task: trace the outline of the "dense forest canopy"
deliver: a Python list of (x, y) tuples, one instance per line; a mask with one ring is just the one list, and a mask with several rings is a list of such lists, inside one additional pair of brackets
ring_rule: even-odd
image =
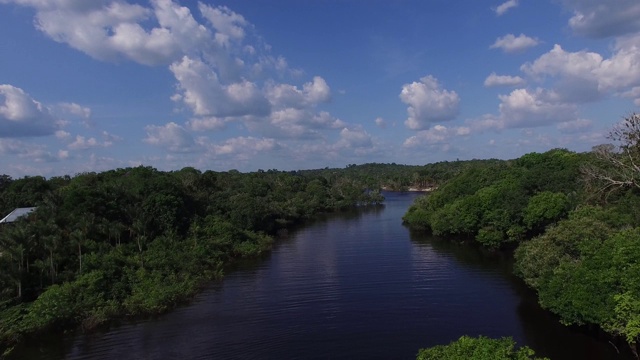
[[(343, 169), (323, 169), (285, 172), (272, 170), (249, 173), (200, 171), (191, 167), (164, 173), (148, 166), (49, 178), (36, 176), (13, 179), (6, 175), (0, 176), (0, 214), (7, 214), (16, 207), (38, 207), (21, 221), (0, 225), (0, 350), (9, 350), (13, 344), (44, 331), (81, 326), (87, 330), (116, 319), (162, 313), (189, 299), (208, 280), (222, 276), (224, 266), (236, 258), (253, 257), (270, 248), (275, 235), (318, 214), (358, 206), (378, 205), (384, 200), (380, 189), (434, 188), (428, 195), (418, 198), (403, 218), (414, 229), (457, 240), (472, 240), (492, 249), (515, 248), (515, 273), (538, 293), (540, 305), (558, 315), (563, 324), (592, 324), (627, 342), (636, 354), (640, 337), (640, 202), (640, 117), (633, 115), (610, 137), (617, 144), (597, 147), (590, 153), (577, 153), (563, 149), (527, 154), (512, 160), (481, 160), (446, 162), (417, 166), (390, 164), (349, 165)], [(505, 358), (532, 359), (533, 353), (527, 347), (515, 351), (512, 339), (463, 338), (449, 345), (421, 350), (417, 358), (443, 358), (447, 354), (474, 354), (481, 358), (495, 350), (505, 354)]]
[(0, 341), (5, 348), (41, 331), (79, 326), (90, 328), (117, 318), (161, 313), (188, 299), (207, 280), (221, 276), (224, 265), (237, 258), (257, 255), (270, 248), (275, 234), (318, 213), (334, 211), (349, 207), (380, 204), (384, 200), (380, 188), (404, 189), (425, 184), (432, 186), (451, 178), (467, 165), (466, 161), (418, 166), (383, 164), (350, 165), (344, 169), (328, 169), (284, 172), (275, 170), (259, 171), (253, 173), (200, 171), (191, 167), (164, 173), (148, 166), (49, 178), (35, 176), (13, 179), (6, 175), (0, 176), (0, 214), (7, 214), (16, 208), (36, 206), (37, 210), (20, 221), (0, 225)]
[(404, 221), (414, 228), (455, 239), (471, 239), (490, 248), (515, 247), (515, 272), (531, 287), (537, 291), (541, 305), (559, 316), (563, 324), (594, 324), (610, 334), (625, 340), (637, 357), (640, 340), (640, 180), (640, 115), (633, 114), (611, 132), (610, 138), (615, 144), (598, 146), (591, 152), (581, 154), (562, 149), (554, 149), (541, 154), (532, 153), (513, 160), (468, 167), (429, 195), (418, 199), (404, 216)]

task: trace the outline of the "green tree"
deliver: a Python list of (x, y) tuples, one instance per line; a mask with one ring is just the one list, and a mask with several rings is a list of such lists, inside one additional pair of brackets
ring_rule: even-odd
[(555, 193), (548, 191), (543, 191), (531, 197), (523, 213), (523, 220), (528, 229), (541, 231), (548, 225), (553, 223), (565, 217), (568, 213), (569, 201), (567, 196), (562, 193)]
[(482, 336), (475, 338), (467, 336), (462, 336), (461, 338), (447, 345), (440, 345), (425, 349), (419, 350), (416, 360), (532, 360), (537, 359), (542, 360), (546, 358), (535, 357), (535, 352), (526, 346), (516, 349), (515, 342), (510, 338), (493, 339)]

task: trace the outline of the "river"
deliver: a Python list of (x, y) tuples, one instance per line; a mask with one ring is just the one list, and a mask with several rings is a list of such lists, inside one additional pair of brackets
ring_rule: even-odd
[(535, 295), (511, 274), (511, 257), (501, 253), (490, 253), (469, 245), (447, 242), (412, 233), (401, 224), (401, 217), (418, 193), (387, 193), (385, 206), (328, 215), (289, 233), (287, 237), (278, 241), (271, 252), (260, 259), (244, 262), (229, 270), (223, 281), (211, 285), (190, 304), (158, 318), (121, 325), (104, 332), (53, 337), (38, 346), (31, 345), (15, 355), (23, 359), (395, 359), (414, 359), (419, 348), (448, 343), (463, 335), (512, 336), (518, 344), (531, 346), (538, 355), (559, 359), (619, 359), (612, 345), (577, 330), (561, 326), (555, 318), (537, 305)]

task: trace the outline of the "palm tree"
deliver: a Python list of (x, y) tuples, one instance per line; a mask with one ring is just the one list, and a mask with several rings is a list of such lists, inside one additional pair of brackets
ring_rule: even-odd
[(24, 227), (20, 226), (17, 224), (7, 228), (6, 228), (2, 237), (0, 237), (0, 256), (5, 256), (10, 258), (11, 267), (9, 270), (9, 276), (15, 284), (17, 289), (17, 297), (22, 298), (22, 289), (23, 279), (25, 272), (25, 254), (28, 244), (27, 244), (29, 236)]

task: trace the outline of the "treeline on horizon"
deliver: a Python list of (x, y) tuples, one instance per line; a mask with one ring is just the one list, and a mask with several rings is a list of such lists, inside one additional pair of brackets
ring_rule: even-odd
[(400, 190), (423, 184), (433, 185), (452, 177), (466, 166), (467, 161), (414, 166), (391, 164), (350, 165), (343, 169), (324, 169), (300, 171), (259, 170), (253, 173), (201, 171), (191, 168), (166, 173), (147, 166), (48, 178), (30, 176), (18, 179), (0, 174), (0, 217), (19, 207), (38, 207), (30, 216), (10, 224), (0, 224), (0, 354), (27, 338), (44, 332), (76, 328), (91, 329), (114, 320), (162, 313), (190, 299), (206, 281), (222, 276), (224, 266), (235, 259), (257, 256), (272, 246), (274, 234), (323, 213), (359, 206), (380, 204), (384, 199), (379, 190), (383, 187)]
[(515, 248), (515, 273), (537, 292), (540, 305), (557, 315), (563, 324), (597, 326), (612, 336), (627, 343), (637, 358), (640, 335), (640, 115), (633, 114), (611, 132), (609, 138), (616, 144), (597, 146), (589, 153), (577, 153), (562, 149), (555, 149), (542, 153), (530, 153), (513, 160), (477, 164), (468, 167), (427, 196), (418, 198), (402, 219), (413, 229), (456, 240), (470, 240), (490, 248)]

